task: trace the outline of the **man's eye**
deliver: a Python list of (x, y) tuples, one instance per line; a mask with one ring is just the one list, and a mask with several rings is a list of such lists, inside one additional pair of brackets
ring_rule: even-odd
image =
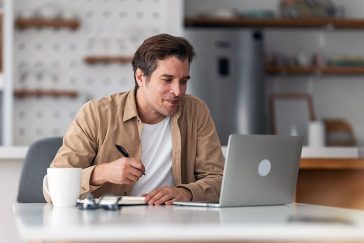
[(181, 85), (186, 85), (188, 80), (182, 80), (180, 81)]

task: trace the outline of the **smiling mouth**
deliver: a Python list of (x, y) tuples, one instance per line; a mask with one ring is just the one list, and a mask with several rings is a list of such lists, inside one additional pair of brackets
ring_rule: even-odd
[(179, 104), (179, 100), (177, 99), (175, 100), (168, 100), (166, 101), (173, 105), (178, 105)]

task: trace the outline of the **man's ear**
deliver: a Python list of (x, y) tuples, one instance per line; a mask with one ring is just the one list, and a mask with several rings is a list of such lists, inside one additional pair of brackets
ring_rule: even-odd
[(140, 70), (142, 69), (137, 68), (135, 73), (135, 77), (139, 87), (143, 86), (144, 84), (145, 77), (144, 79), (144, 73)]

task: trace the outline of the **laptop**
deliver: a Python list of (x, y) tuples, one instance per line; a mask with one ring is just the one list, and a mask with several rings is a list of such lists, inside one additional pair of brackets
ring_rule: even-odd
[(233, 134), (229, 136), (224, 171), (219, 202), (183, 202), (177, 201), (172, 204), (176, 205), (189, 206), (215, 207), (254, 206), (265, 205), (278, 205), (289, 204), (293, 202), (299, 168), (299, 164), (303, 142), (303, 138), (299, 136), (275, 135), (243, 135)]

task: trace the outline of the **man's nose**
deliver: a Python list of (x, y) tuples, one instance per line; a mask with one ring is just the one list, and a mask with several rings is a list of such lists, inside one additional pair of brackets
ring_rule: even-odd
[(184, 88), (181, 84), (177, 83), (176, 83), (172, 85), (171, 88), (170, 92), (174, 94), (176, 96), (180, 97), (182, 94), (183, 96)]

